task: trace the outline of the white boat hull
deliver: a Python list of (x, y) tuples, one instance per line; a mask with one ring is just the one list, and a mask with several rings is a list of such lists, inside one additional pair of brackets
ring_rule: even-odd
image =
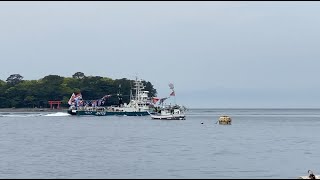
[(156, 115), (150, 114), (150, 115), (152, 119), (167, 120), (185, 120), (186, 118), (186, 116), (181, 114), (167, 115)]

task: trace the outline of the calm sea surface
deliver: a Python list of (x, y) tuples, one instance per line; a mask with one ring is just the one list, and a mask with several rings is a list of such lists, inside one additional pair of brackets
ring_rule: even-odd
[[(316, 174), (320, 174), (319, 162), (320, 158), (320, 109), (192, 109), (187, 112), (187, 120), (151, 120), (150, 116), (136, 117), (99, 116), (95, 117), (85, 116), (70, 116), (65, 113), (0, 113), (0, 178), (133, 178), (253, 178), (296, 178), (302, 175), (307, 175), (307, 170), (311, 169)], [(232, 119), (232, 125), (219, 125), (215, 123), (221, 115), (229, 115)]]

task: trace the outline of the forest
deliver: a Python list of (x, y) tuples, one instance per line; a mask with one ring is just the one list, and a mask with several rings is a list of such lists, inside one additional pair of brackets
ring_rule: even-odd
[[(48, 75), (37, 80), (23, 80), (23, 76), (19, 74), (13, 74), (8, 77), (6, 81), (0, 80), (0, 108), (50, 108), (48, 101), (54, 100), (55, 101), (62, 101), (61, 107), (68, 107), (68, 101), (73, 93), (81, 93), (84, 100), (94, 100), (99, 99), (106, 95), (111, 95), (105, 103), (106, 106), (118, 104), (118, 94), (121, 93), (123, 102), (128, 103), (130, 99), (130, 91), (133, 85), (134, 80), (126, 79), (128, 78), (116, 79), (112, 79), (107, 77), (95, 76), (87, 76), (81, 72), (77, 72), (71, 77), (64, 77), (57, 75)], [(149, 91), (149, 97), (154, 97), (157, 95), (157, 91), (153, 87), (152, 83), (148, 81), (142, 80), (146, 91)]]

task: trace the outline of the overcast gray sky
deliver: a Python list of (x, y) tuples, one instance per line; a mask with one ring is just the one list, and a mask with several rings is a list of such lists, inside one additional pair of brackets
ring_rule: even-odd
[(191, 108), (282, 108), (320, 107), (320, 86), (318, 80), (320, 76), (320, 2), (275, 2), (230, 2), (196, 2), (171, 2), (167, 1), (159, 2), (116, 2), (89, 2), (62, 2), (10, 2), (0, 2), (0, 79), (4, 80), (12, 74), (19, 73), (27, 80), (38, 79), (51, 74), (69, 77), (79, 71), (89, 75), (109, 77), (114, 79), (123, 78), (134, 79), (135, 76), (151, 82), (158, 91), (159, 98), (170, 95), (169, 82), (175, 84), (176, 102)]

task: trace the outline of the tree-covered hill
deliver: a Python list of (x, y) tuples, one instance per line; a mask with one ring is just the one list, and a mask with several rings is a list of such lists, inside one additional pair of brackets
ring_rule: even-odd
[[(123, 102), (129, 102), (131, 88), (133, 85), (134, 80), (130, 80), (125, 78), (119, 79), (112, 79), (107, 77), (93, 76), (86, 76), (81, 72), (77, 72), (71, 77), (64, 77), (57, 75), (49, 75), (37, 80), (23, 80), (23, 76), (19, 74), (13, 74), (8, 77), (6, 81), (0, 80), (0, 108), (35, 108), (33, 107), (43, 108), (50, 107), (47, 102), (50, 100), (55, 100), (62, 101), (62, 107), (68, 107), (68, 101), (72, 93), (76, 93), (81, 92), (83, 99), (88, 100), (92, 100), (99, 99), (106, 95), (112, 95), (107, 101), (105, 105), (111, 105), (118, 104), (118, 98), (116, 95), (120, 92), (123, 97)], [(156, 89), (154, 89), (152, 83), (142, 80), (145, 86), (145, 90), (149, 91), (149, 97), (155, 97), (157, 93)]]

